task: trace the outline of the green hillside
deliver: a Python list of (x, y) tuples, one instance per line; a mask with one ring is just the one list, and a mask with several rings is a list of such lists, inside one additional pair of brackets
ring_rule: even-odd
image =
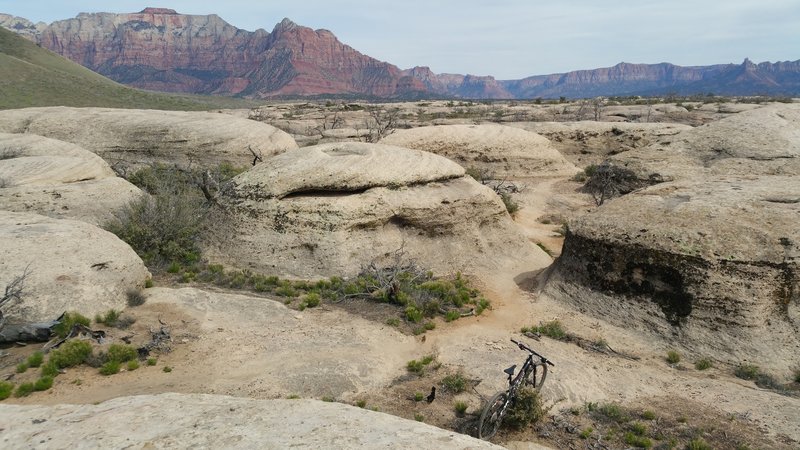
[(222, 108), (247, 108), (258, 104), (253, 101), (222, 97), (209, 97), (189, 95), (164, 94), (134, 89), (117, 83), (54, 53), (42, 48), (6, 29), (0, 27), (0, 109), (10, 109), (43, 106), (103, 107), (175, 110), (204, 110)]

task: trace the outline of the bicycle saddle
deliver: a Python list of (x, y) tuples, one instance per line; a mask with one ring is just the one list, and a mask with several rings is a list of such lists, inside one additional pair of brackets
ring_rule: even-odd
[(504, 374), (505, 373), (510, 376), (514, 376), (513, 375), (515, 371), (516, 365), (512, 365), (512, 366), (504, 370)]

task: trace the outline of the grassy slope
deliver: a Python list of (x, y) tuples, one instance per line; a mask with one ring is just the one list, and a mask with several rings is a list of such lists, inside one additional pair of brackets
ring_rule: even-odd
[(41, 106), (64, 106), (85, 107), (90, 106), (124, 108), (177, 110), (204, 110), (222, 108), (244, 108), (255, 106), (256, 102), (223, 97), (210, 97), (156, 93), (134, 89), (117, 83), (54, 53), (40, 47), (8, 30), (0, 28), (0, 109), (8, 109)]

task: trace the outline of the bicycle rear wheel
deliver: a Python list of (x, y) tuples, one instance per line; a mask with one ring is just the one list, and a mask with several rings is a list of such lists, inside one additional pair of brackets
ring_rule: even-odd
[(546, 378), (548, 370), (547, 365), (543, 363), (538, 363), (533, 365), (532, 369), (526, 374), (525, 379), (526, 384), (533, 386), (536, 391), (540, 391), (543, 384)]
[(508, 392), (499, 392), (491, 398), (483, 410), (480, 417), (478, 425), (478, 438), (486, 440), (492, 438), (497, 432), (501, 424), (508, 397)]

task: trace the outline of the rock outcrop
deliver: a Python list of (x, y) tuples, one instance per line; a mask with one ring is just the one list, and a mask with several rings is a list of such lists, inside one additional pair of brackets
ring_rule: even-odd
[(339, 403), (308, 400), (262, 400), (198, 394), (162, 394), (118, 398), (96, 405), (27, 406), (0, 405), (0, 419), (4, 424), (3, 439), (6, 446), (20, 448), (35, 442), (38, 448), (90, 447), (116, 448), (120, 447), (165, 448), (288, 448), (292, 447), (338, 449), (371, 448), (394, 449), (501, 449), (491, 443), (422, 423)]
[(55, 107), (0, 111), (0, 132), (17, 133), (32, 133), (76, 144), (97, 154), (112, 164), (119, 163), (136, 165), (157, 162), (172, 162), (184, 165), (193, 164), (212, 166), (226, 162), (238, 167), (251, 165), (254, 156), (249, 149), (266, 157), (298, 147), (291, 136), (269, 125), (225, 114), (200, 112), (185, 112), (96, 108), (77, 108)]
[(0, 248), (0, 285), (4, 286), (17, 277), (26, 273), (24, 293), (21, 300), (4, 308), (4, 314), (9, 321), (20, 322), (34, 322), (54, 320), (66, 311), (75, 311), (90, 317), (113, 309), (122, 310), (126, 304), (126, 291), (143, 287), (149, 274), (141, 260), (131, 248), (112, 234), (87, 223), (68, 219), (58, 220), (35, 214), (3, 211), (0, 215), (0, 241), (4, 243)]
[(745, 360), (788, 377), (794, 356), (800, 349), (800, 232), (797, 223), (800, 212), (800, 181), (797, 177), (800, 121), (796, 104), (756, 109), (678, 134), (671, 145), (664, 142), (615, 156), (614, 160), (644, 175), (658, 172), (673, 181), (653, 186), (608, 202), (596, 211), (570, 222), (562, 253), (543, 289), (546, 293), (620, 325), (653, 331), (700, 356), (711, 356), (735, 364)]
[(383, 139), (382, 143), (430, 152), (449, 158), (467, 168), (487, 169), (500, 179), (507, 177), (566, 176), (575, 174), (578, 170), (555, 149), (547, 139), (535, 133), (515, 128), (492, 124), (484, 125), (455, 125), (422, 127), (397, 131)]
[(0, 133), (0, 210), (23, 212), (33, 212), (55, 218), (71, 218), (102, 226), (114, 217), (115, 212), (142, 195), (142, 191), (124, 179), (117, 177), (105, 161), (93, 153), (76, 145), (30, 134), (10, 134)]
[(545, 264), (550, 259), (521, 236), (495, 192), (464, 175), (463, 167), (442, 157), (419, 151), (383, 145), (356, 143), (338, 143), (304, 148), (278, 155), (236, 177), (221, 196), (207, 242), (209, 254), (224, 263), (268, 273), (304, 277), (356, 274), (362, 265), (402, 247), (411, 258), (439, 273), (467, 271), (476, 267), (501, 267), (510, 260), (537, 259)]

